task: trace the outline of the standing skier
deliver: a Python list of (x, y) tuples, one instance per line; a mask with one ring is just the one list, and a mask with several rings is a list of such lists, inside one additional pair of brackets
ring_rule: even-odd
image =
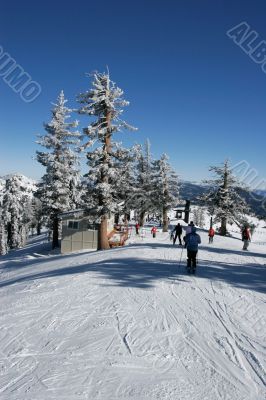
[(215, 233), (214, 229), (211, 227), (209, 230), (208, 234), (209, 238), (209, 243), (213, 243), (213, 240)]
[(177, 236), (179, 240), (179, 244), (182, 245), (181, 234), (182, 236), (182, 227), (179, 222), (175, 227), (172, 232), (173, 236), (173, 246), (176, 242)]
[(244, 242), (243, 245), (243, 250), (248, 250), (249, 243), (251, 239), (250, 230), (249, 232), (249, 227), (246, 225), (242, 231), (242, 241)]
[(192, 225), (191, 232), (192, 233), (188, 233), (184, 238), (185, 242), (185, 246), (187, 249), (187, 268), (188, 272), (192, 272), (195, 273), (196, 267), (196, 258), (198, 251), (198, 246), (201, 242), (201, 238), (196, 232), (196, 227)]
[(138, 222), (135, 224), (136, 234), (137, 236), (139, 234), (139, 230), (140, 226)]
[(151, 232), (154, 239), (156, 236), (157, 229), (154, 225), (151, 230)]

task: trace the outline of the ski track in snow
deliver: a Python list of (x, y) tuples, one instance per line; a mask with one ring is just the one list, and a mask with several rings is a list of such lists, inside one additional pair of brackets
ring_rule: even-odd
[(206, 232), (200, 232), (203, 241), (199, 256), (199, 265), (196, 275), (187, 275), (185, 268), (185, 252), (178, 246), (172, 246), (168, 235), (159, 233), (157, 239), (132, 237), (128, 246), (103, 252), (74, 254), (66, 256), (43, 254), (37, 242), (38, 250), (32, 245), (30, 251), (20, 258), (13, 253), (1, 263), (0, 358), (0, 397), (4, 400), (22, 399), (41, 400), (52, 399), (141, 400), (149, 399), (172, 400), (262, 400), (266, 398), (266, 379), (265, 264), (264, 247), (254, 244), (248, 254), (241, 252), (241, 242), (235, 239), (216, 237), (212, 246), (208, 246)]

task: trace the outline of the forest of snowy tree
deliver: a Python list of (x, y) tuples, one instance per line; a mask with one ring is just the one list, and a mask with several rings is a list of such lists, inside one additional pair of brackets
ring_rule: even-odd
[[(157, 159), (152, 156), (150, 142), (135, 145), (131, 148), (126, 148), (114, 139), (117, 133), (137, 130), (121, 118), (124, 108), (130, 104), (124, 99), (122, 90), (110, 79), (109, 72), (101, 73), (96, 72), (92, 76), (92, 84), (90, 88), (77, 96), (78, 110), (69, 109), (63, 90), (59, 95), (51, 111), (51, 120), (44, 124), (44, 134), (39, 136), (37, 142), (41, 149), (37, 151), (36, 159), (46, 169), (42, 178), (36, 185), (29, 185), (21, 175), (16, 174), (5, 179), (0, 186), (0, 254), (5, 254), (8, 250), (23, 247), (30, 232), (40, 233), (43, 226), (51, 232), (52, 248), (60, 247), (60, 213), (77, 209), (94, 210), (96, 220), (99, 225), (99, 249), (109, 249), (107, 234), (107, 220), (111, 214), (122, 215), (125, 222), (133, 209), (137, 219), (142, 227), (148, 214), (156, 215), (162, 221), (163, 231), (168, 231), (168, 212), (178, 203), (179, 193), (178, 175), (170, 165), (168, 156), (164, 153)], [(221, 167), (211, 167), (217, 178), (207, 183), (212, 190), (200, 199), (215, 218), (221, 221), (221, 234), (226, 235), (226, 223), (234, 220), (241, 224), (244, 220), (244, 215), (249, 211), (236, 190), (238, 183), (234, 176), (227, 160)], [(73, 118), (74, 113), (85, 116), (88, 124), (84, 127), (79, 127), (79, 122)], [(87, 158), (87, 173), (82, 177), (80, 169), (80, 157)]]

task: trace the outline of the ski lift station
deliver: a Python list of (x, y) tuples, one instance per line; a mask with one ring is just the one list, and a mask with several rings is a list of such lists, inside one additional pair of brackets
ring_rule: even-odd
[(188, 223), (189, 222), (190, 206), (190, 202), (191, 201), (187, 200), (185, 202), (178, 205), (174, 209), (174, 210), (176, 213), (176, 218), (184, 220), (184, 222)]

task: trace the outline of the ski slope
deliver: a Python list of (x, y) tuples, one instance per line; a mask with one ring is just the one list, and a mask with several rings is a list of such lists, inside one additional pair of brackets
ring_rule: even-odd
[(25, 249), (14, 251), (0, 259), (1, 276), (0, 289), (1, 302), (0, 323), (0, 398), (4, 400), (23, 399), (39, 400), (84, 399), (117, 400), (154, 400), (262, 400), (266, 398), (266, 329), (265, 316), (266, 304), (265, 291), (266, 271), (265, 246), (251, 243), (249, 252), (242, 252), (242, 242), (236, 238), (224, 238), (216, 236), (213, 245), (209, 245), (206, 232), (199, 231), (202, 238), (198, 270), (195, 276), (188, 275), (185, 270), (185, 250), (171, 244), (168, 234), (160, 233), (153, 240), (148, 230), (144, 236), (130, 238), (128, 246), (103, 252), (85, 252), (68, 255), (50, 254), (48, 243), (33, 239)]

